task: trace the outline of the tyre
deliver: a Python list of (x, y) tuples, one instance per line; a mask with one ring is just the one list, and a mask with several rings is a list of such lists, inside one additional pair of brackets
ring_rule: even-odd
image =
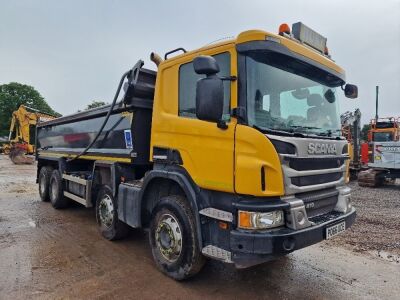
[(153, 211), (150, 226), (150, 244), (154, 260), (157, 266), (163, 273), (176, 280), (184, 280), (198, 273), (205, 263), (205, 259), (200, 250), (194, 216), (185, 198), (181, 196), (173, 195), (162, 198)]
[(62, 209), (67, 207), (69, 203), (69, 201), (63, 194), (63, 186), (62, 177), (60, 171), (56, 169), (52, 171), (50, 179), (49, 188), (49, 196), (52, 206), (56, 209)]
[(52, 167), (46, 166), (41, 168), (39, 174), (38, 178), (38, 182), (39, 194), (42, 201), (47, 202), (50, 200), (49, 193), (49, 187), (50, 179), (52, 171)]
[(113, 196), (112, 190), (108, 186), (104, 186), (99, 190), (96, 205), (96, 219), (99, 226), (99, 231), (103, 237), (109, 240), (116, 240), (121, 239), (125, 237), (129, 234), (129, 226), (118, 219), (117, 204)]

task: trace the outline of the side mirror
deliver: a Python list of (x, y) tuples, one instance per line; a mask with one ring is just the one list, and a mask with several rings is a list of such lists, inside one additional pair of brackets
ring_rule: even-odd
[(220, 71), (218, 64), (215, 59), (211, 56), (206, 56), (203, 55), (196, 57), (193, 62), (194, 69), (197, 74), (203, 74), (208, 76), (213, 75), (214, 75)]
[(358, 87), (356, 85), (350, 84), (346, 84), (344, 90), (345, 96), (348, 98), (354, 99), (358, 97)]
[(218, 123), (221, 121), (223, 114), (224, 88), (222, 79), (215, 74), (220, 71), (218, 64), (214, 58), (210, 56), (200, 56), (195, 58), (193, 62), (194, 69), (197, 74), (204, 74), (208, 77), (197, 80), (196, 89), (196, 115), (199, 120), (209, 121)]
[(223, 83), (221, 79), (215, 76), (216, 77), (209, 77), (198, 80), (196, 88), (196, 115), (198, 119), (207, 121), (216, 122), (220, 122), (222, 118), (223, 112), (223, 108), (224, 92)]

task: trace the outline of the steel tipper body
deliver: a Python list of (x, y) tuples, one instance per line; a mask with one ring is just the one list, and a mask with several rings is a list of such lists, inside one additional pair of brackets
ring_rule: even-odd
[[(95, 132), (108, 108), (69, 117), (63, 123), (47, 123), (39, 128), (38, 164), (39, 190), (44, 200), (50, 199), (54, 205), (64, 207), (67, 203), (57, 196), (61, 194), (89, 206), (94, 204), (101, 233), (108, 239), (121, 238), (126, 232), (126, 226), (149, 229), (150, 243), (154, 259), (160, 270), (178, 280), (194, 275), (202, 268), (205, 256), (243, 267), (254, 265), (332, 237), (350, 227), (354, 221), (355, 211), (350, 202), (350, 189), (345, 186), (348, 176), (347, 161), (349, 157), (347, 141), (341, 137), (338, 104), (341, 87), (349, 98), (357, 95), (356, 86), (345, 85), (344, 71), (331, 60), (325, 48), (326, 39), (312, 31), (314, 40), (307, 39), (311, 31), (299, 22), (290, 33), (286, 27), (278, 35), (258, 30), (243, 32), (237, 38), (188, 52), (179, 47), (185, 53), (168, 58), (175, 51), (165, 54), (165, 60), (152, 56), (158, 67), (151, 106), (139, 107), (140, 99), (134, 103), (130, 100), (143, 82), (140, 75), (132, 84), (133, 73), (148, 72), (143, 68), (127, 73), (128, 83), (123, 101), (116, 104), (102, 133)], [(144, 110), (151, 118), (138, 119)], [(137, 145), (141, 145), (143, 152), (136, 150)]]

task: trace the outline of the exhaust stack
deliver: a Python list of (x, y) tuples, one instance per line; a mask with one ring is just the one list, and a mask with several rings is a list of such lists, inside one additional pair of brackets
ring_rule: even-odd
[(163, 60), (157, 53), (153, 52), (150, 55), (150, 60), (154, 62), (158, 68), (159, 65)]

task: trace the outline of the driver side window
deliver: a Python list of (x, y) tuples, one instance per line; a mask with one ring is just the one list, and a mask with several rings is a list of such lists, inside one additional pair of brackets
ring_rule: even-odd
[[(179, 74), (179, 102), (178, 115), (182, 117), (191, 118), (196, 118), (196, 84), (198, 80), (206, 76), (195, 73), (192, 62), (180, 65)], [(214, 56), (220, 68), (220, 72), (216, 73), (219, 77), (230, 76), (230, 55), (228, 51)], [(224, 97), (223, 120), (229, 121), (230, 117), (230, 81), (223, 81), (224, 89)]]

